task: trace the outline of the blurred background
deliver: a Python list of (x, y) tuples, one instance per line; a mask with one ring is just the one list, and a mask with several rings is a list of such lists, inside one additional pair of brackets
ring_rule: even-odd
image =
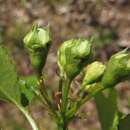
[[(48, 88), (55, 90), (57, 85), (58, 77), (56, 74), (57, 66), (57, 50), (59, 46), (63, 41), (71, 38), (80, 37), (89, 37), (93, 35), (96, 39), (94, 43), (94, 58), (101, 61), (106, 62), (112, 54), (122, 49), (130, 46), (130, 0), (0, 0), (0, 43), (7, 47), (10, 50), (16, 64), (18, 75), (30, 75), (33, 71), (29, 62), (27, 51), (24, 49), (22, 40), (27, 31), (30, 30), (33, 23), (37, 23), (40, 26), (45, 26), (49, 24), (51, 29), (53, 39), (53, 43), (49, 53), (46, 65), (44, 70), (48, 78), (51, 79), (51, 82), (47, 82)], [(5, 130), (31, 130), (29, 125), (23, 116), (12, 104), (8, 104), (0, 101), (0, 129)], [(100, 124), (98, 118), (94, 100), (87, 103), (81, 111), (87, 112), (87, 118), (82, 120), (80, 119), (75, 119), (69, 126), (71, 130), (100, 130)], [(42, 130), (54, 130), (55, 125), (49, 117), (47, 113), (39, 102), (35, 99), (31, 104), (30, 111), (33, 115), (41, 129)], [(118, 85), (119, 86), (117, 90), (118, 94), (118, 104), (119, 110), (127, 114), (130, 113), (130, 83), (126, 82)]]

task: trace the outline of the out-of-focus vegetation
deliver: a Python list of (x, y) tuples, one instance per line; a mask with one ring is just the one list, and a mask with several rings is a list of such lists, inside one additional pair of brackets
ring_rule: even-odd
[[(53, 89), (57, 88), (56, 87), (57, 76), (54, 76), (56, 72), (57, 68), (56, 61), (56, 51), (60, 43), (64, 40), (75, 37), (86, 37), (94, 35), (95, 40), (94, 44), (95, 52), (94, 57), (106, 62), (112, 53), (116, 52), (122, 48), (129, 47), (130, 45), (130, 13), (130, 4), (129, 0), (65, 0), (67, 1), (61, 0), (20, 0), (22, 1), (14, 0), (0, 0), (0, 44), (4, 44), (6, 46), (11, 50), (13, 58), (15, 59), (18, 73), (22, 75), (27, 75), (33, 72), (33, 70), (30, 65), (25, 49), (23, 47), (23, 43), (22, 39), (23, 37), (34, 22), (39, 24), (41, 26), (49, 24), (51, 28), (53, 39), (53, 44), (49, 56), (47, 60), (48, 61), (45, 67), (47, 77), (52, 78), (51, 82), (47, 82), (49, 88), (53, 84)], [(0, 101), (0, 127), (7, 130), (23, 130), (21, 126), (25, 126), (26, 129), (30, 129), (23, 117), (12, 105), (8, 105)], [(79, 130), (77, 129), (86, 130), (99, 130), (100, 126), (95, 108), (95, 102), (93, 101), (88, 103), (89, 104), (80, 110), (88, 114), (88, 118), (82, 121), (78, 118), (74, 120), (70, 126), (72, 130)], [(119, 97), (118, 102), (119, 109), (125, 113), (130, 113), (130, 94), (129, 83), (123, 83), (119, 85), (118, 92)], [(55, 125), (54, 124), (50, 125), (51, 119), (48, 117), (46, 120), (43, 115), (48, 115), (44, 111), (39, 102), (35, 101), (39, 107), (38, 108), (34, 107), (29, 109), (34, 112), (34, 116), (38, 121), (40, 127), (44, 130), (44, 126), (47, 129), (53, 129)], [(77, 84), (78, 78), (76, 82)]]

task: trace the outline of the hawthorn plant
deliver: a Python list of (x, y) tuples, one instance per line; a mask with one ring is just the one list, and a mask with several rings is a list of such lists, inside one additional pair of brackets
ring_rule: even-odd
[[(48, 112), (51, 117), (53, 118), (57, 125), (57, 130), (68, 130), (68, 126), (71, 121), (75, 118), (80, 107), (82, 106), (91, 99), (94, 98), (96, 103), (99, 117), (101, 124), (102, 130), (129, 130), (125, 123), (124, 124), (119, 120), (123, 120), (126, 116), (119, 116), (119, 112), (117, 106), (117, 95), (114, 89), (115, 85), (122, 81), (130, 79), (130, 55), (126, 49), (115, 54), (111, 56), (107, 64), (106, 65), (99, 61), (92, 61), (92, 45), (93, 41), (92, 38), (88, 39), (84, 38), (76, 38), (68, 40), (62, 43), (57, 53), (57, 62), (59, 69), (59, 78), (58, 101), (55, 101), (53, 97), (47, 92), (46, 88), (43, 70), (46, 60), (49, 49), (53, 41), (51, 39), (50, 32), (48, 27), (42, 28), (34, 25), (29, 33), (28, 32), (24, 38), (24, 45), (27, 50), (29, 55), (30, 61), (36, 72), (35, 75), (26, 76), (24, 77), (18, 76), (15, 67), (12, 60), (9, 55), (7, 49), (0, 45), (0, 99), (9, 102), (13, 103), (24, 115), (30, 124), (33, 130), (40, 130), (32, 117), (28, 111), (28, 106), (33, 99), (34, 96), (39, 99)], [(72, 83), (75, 78), (82, 70), (83, 76), (82, 82), (79, 89), (75, 95), (75, 98), (72, 100), (69, 95), (70, 91), (70, 87)], [(107, 89), (107, 98), (102, 92)]]

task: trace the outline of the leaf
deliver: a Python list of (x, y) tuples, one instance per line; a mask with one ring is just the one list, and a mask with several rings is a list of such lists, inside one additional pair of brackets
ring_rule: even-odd
[(0, 99), (7, 101), (10, 101), (14, 103), (14, 104), (18, 104), (23, 106), (24, 107), (28, 105), (31, 101), (33, 97), (33, 90), (32, 92), (31, 87), (35, 88), (37, 86), (38, 78), (37, 80), (36, 76), (30, 76), (22, 78), (19, 81), (18, 79), (14, 64), (8, 55), (8, 53), (6, 49), (2, 47), (0, 47)]
[(30, 75), (32, 76), (20, 77), (19, 83), (20, 85), (21, 97), (22, 95), (21, 102), (23, 106), (27, 106), (32, 100), (34, 96), (34, 94), (33, 90), (35, 90), (37, 88), (38, 84), (38, 79), (36, 75)]
[[(28, 120), (30, 124), (31, 125), (33, 130), (38, 130), (38, 128), (36, 124), (35, 123), (35, 122), (29, 114), (27, 110), (27, 109), (23, 106), (27, 104), (22, 105), (24, 104), (20, 101), (24, 99), (23, 98), (21, 95), (21, 92), (18, 80), (17, 74), (15, 68), (15, 66), (14, 66), (12, 61), (8, 55), (7, 50), (4, 48), (0, 46), (0, 98), (5, 101), (5, 100), (11, 102), (17, 106), (25, 116)], [(25, 96), (26, 98), (26, 93)]]
[(3, 100), (7, 100), (12, 102), (16, 104), (16, 102), (20, 104), (21, 104), (20, 101), (20, 91), (18, 86), (17, 85), (17, 74), (15, 70), (15, 66), (14, 66), (12, 61), (9, 57), (6, 49), (2, 47), (0, 47), (0, 96)]
[(128, 114), (128, 115), (124, 117), (124, 118), (119, 121), (118, 130), (130, 130), (130, 114)]
[(117, 95), (115, 90), (114, 89), (110, 89), (108, 92), (108, 95), (106, 96), (102, 93), (97, 94), (95, 97), (96, 104), (99, 118), (101, 124), (102, 130), (117, 130), (118, 120), (119, 117), (118, 116), (117, 101)]

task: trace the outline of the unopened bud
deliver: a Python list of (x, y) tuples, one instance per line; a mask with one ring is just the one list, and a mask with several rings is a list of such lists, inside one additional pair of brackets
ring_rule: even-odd
[(114, 86), (121, 81), (126, 80), (130, 75), (130, 54), (128, 54), (126, 49), (124, 50), (119, 52), (113, 55), (110, 59), (108, 63), (108, 65), (105, 73), (104, 74), (103, 78), (102, 79), (102, 85), (106, 87), (112, 87)]
[(85, 85), (91, 84), (95, 82), (98, 82), (100, 80), (104, 73), (106, 67), (105, 66), (105, 65), (100, 62), (96, 61), (87, 66), (85, 73), (85, 75), (83, 81), (82, 86), (87, 86)]
[(88, 62), (90, 58), (91, 52), (91, 48), (92, 42), (86, 39), (82, 39), (81, 38), (77, 39), (72, 39), (67, 41), (62, 44), (58, 52), (58, 63), (60, 70), (61, 75), (62, 77), (65, 73), (70, 79), (73, 79), (81, 70)]
[(31, 63), (35, 69), (36, 68), (39, 71), (41, 71), (45, 63), (48, 52), (50, 45), (51, 41), (50, 34), (48, 28), (40, 28), (36, 26), (33, 26), (31, 31), (28, 33), (27, 34), (24, 38), (24, 44), (27, 49), (28, 50), (31, 62)]

